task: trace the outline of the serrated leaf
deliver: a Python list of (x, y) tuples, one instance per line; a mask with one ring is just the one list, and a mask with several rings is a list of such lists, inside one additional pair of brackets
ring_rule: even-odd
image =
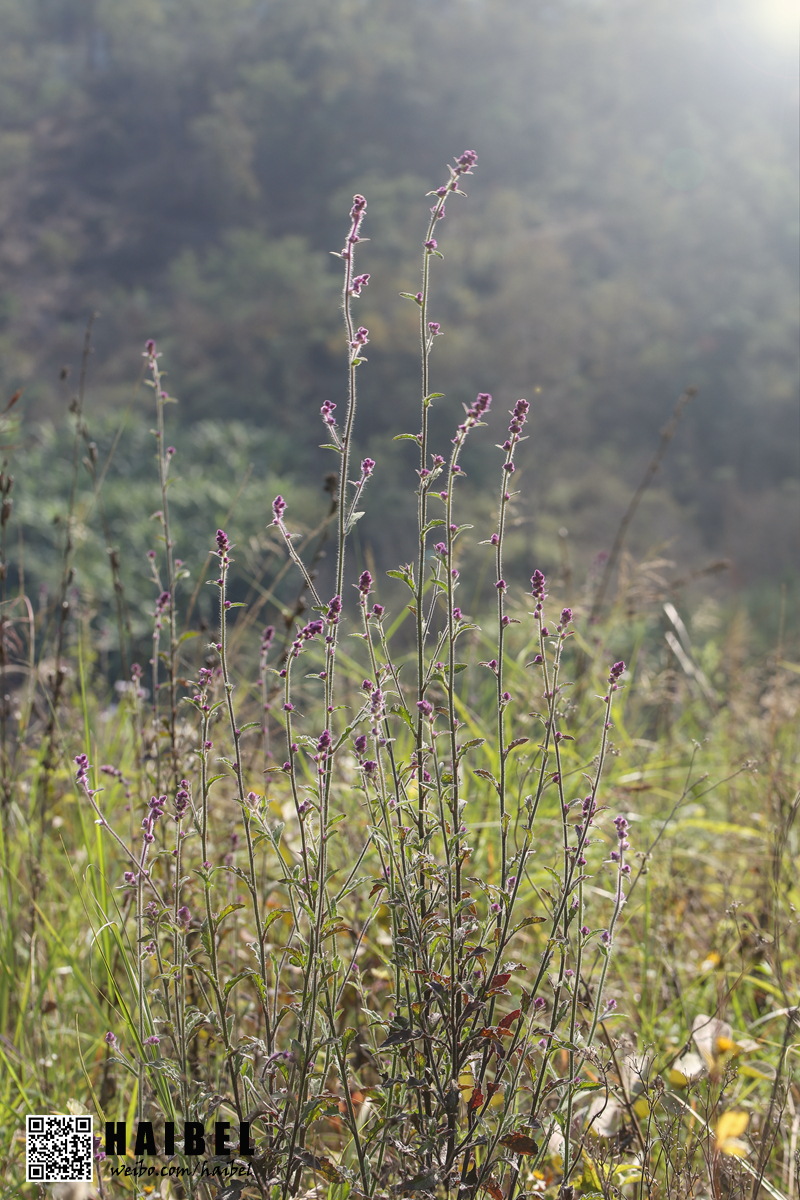
[(341, 1035), (341, 1050), (343, 1054), (346, 1054), (350, 1046), (357, 1035), (357, 1031), (351, 1027), (347, 1027)]
[(413, 1027), (409, 1027), (392, 1031), (378, 1048), (380, 1050), (402, 1045), (415, 1039), (420, 1034), (415, 1034)]
[(434, 1171), (419, 1174), (411, 1179), (403, 1181), (395, 1186), (392, 1190), (397, 1194), (401, 1195), (419, 1191), (435, 1192), (439, 1181), (439, 1175)]
[(412, 733), (416, 734), (416, 729), (410, 714), (406, 708), (400, 704), (396, 704), (391, 707), (390, 711), (395, 714), (399, 715), (406, 724)]
[(249, 976), (250, 972), (246, 971), (243, 971), (227, 980), (224, 989), (224, 998), (227, 998), (230, 993), (238, 983)]
[(290, 914), (290, 910), (282, 908), (278, 908), (271, 912), (266, 918), (263, 924), (263, 932), (266, 933), (273, 923), (284, 915)]
[(517, 923), (511, 931), (511, 935), (512, 935), (523, 928), (542, 923), (547, 919), (545, 917), (536, 915), (537, 916), (527, 916)]
[(512, 741), (506, 748), (505, 753), (508, 754), (514, 749), (521, 745), (526, 743), (530, 740), (526, 737), (522, 737)]
[(302, 1150), (297, 1153), (298, 1160), (328, 1182), (333, 1183), (341, 1182), (344, 1178), (342, 1170), (326, 1157), (319, 1157), (306, 1150)]
[(527, 1134), (521, 1131), (511, 1133), (500, 1139), (500, 1145), (516, 1154), (525, 1155), (530, 1155), (537, 1154), (539, 1148), (536, 1142)]
[(222, 921), (233, 912), (243, 909), (246, 906), (242, 903), (232, 903), (225, 906), (216, 919), (215, 928), (218, 928)]

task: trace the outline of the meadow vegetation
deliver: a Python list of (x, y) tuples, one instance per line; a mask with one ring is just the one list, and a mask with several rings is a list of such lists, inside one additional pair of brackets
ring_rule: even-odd
[[(508, 405), (499, 446), (488, 437), (489, 392), (459, 406), (442, 393), (436, 297), (446, 225), (478, 158), (465, 151), (430, 195), (418, 288), (402, 297), (419, 326), (421, 360), (418, 421), (402, 433), (416, 459), (408, 553), (381, 573), (356, 535), (365, 511), (384, 512), (380, 458), (357, 454), (357, 384), (369, 369), (370, 332), (357, 318), (371, 278), (358, 270), (370, 210), (357, 193), (339, 253), (347, 362), (339, 400), (322, 404), (318, 429), (331, 463), (325, 501), (316, 515), (235, 475), (219, 486), (230, 503), (226, 528), (175, 525), (182, 483), (175, 464), (234, 458), (236, 431), (221, 423), (185, 438), (173, 422), (167, 357), (148, 339), (138, 386), (149, 394), (156, 465), (151, 489), (130, 487), (131, 507), (158, 493), (147, 551), (150, 626), (146, 640), (130, 617), (131, 548), (113, 540), (102, 498), (107, 462), (93, 441), (85, 402), (91, 331), (71, 403), (73, 445), (63, 477), (59, 586), (32, 599), (25, 588), (25, 524), (14, 512), (13, 463), (2, 472), (2, 771), (0, 989), (2, 1196), (36, 1195), (23, 1181), (26, 1112), (91, 1112), (100, 1130), (110, 1121), (179, 1129), (173, 1153), (158, 1164), (192, 1165), (182, 1123), (227, 1121), (232, 1149), (207, 1154), (219, 1177), (111, 1174), (154, 1158), (97, 1153), (98, 1194), (239, 1198), (436, 1196), (657, 1198), (798, 1197), (800, 1098), (797, 1061), (798, 657), (779, 611), (775, 641), (764, 653), (744, 609), (726, 612), (701, 591), (690, 612), (664, 554), (635, 560), (620, 537), (607, 580), (601, 560), (583, 581), (565, 551), (559, 571), (520, 570), (515, 479), (539, 420), (535, 395)], [(84, 522), (103, 530), (111, 602), (101, 612), (91, 591), (79, 588)], [(464, 522), (460, 506), (468, 448), (495, 481)], [(239, 504), (255, 507), (261, 530), (239, 545), (229, 531)], [(236, 1150), (244, 1124), (256, 1151), (246, 1160)], [(224, 1177), (229, 1161), (251, 1164), (245, 1178)], [(494, 600), (479, 600), (481, 571)], [(13, 432), (15, 401), (1, 418)]]

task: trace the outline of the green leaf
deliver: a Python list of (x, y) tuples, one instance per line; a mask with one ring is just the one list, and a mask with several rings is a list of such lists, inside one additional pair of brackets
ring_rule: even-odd
[(230, 903), (221, 911), (216, 919), (215, 928), (218, 928), (221, 923), (228, 915), (245, 907), (244, 903)]
[(392, 570), (386, 572), (387, 576), (401, 580), (413, 591), (414, 591), (413, 581), (410, 575), (400, 571)]
[(353, 513), (349, 518), (345, 530), (345, 534), (348, 534), (353, 528), (358, 520), (359, 520), (365, 515), (364, 511), (359, 511)]
[(341, 1036), (341, 1048), (342, 1054), (346, 1054), (349, 1048), (356, 1036), (357, 1031), (351, 1027), (346, 1028)]
[(242, 971), (228, 980), (225, 985), (224, 990), (224, 998), (227, 998), (230, 993), (237, 984), (250, 975), (250, 971)]
[(290, 914), (290, 909), (280, 908), (271, 912), (264, 921), (263, 926), (263, 932), (266, 933), (273, 923), (283, 916), (283, 915)]
[(419, 435), (416, 435), (408, 433), (403, 434), (394, 436), (392, 440), (413, 440), (419, 445)]
[(406, 724), (412, 733), (416, 734), (416, 729), (410, 714), (404, 706), (400, 704), (396, 704), (392, 706), (390, 711), (400, 716)]
[(200, 631), (196, 630), (188, 630), (183, 633), (180, 638), (178, 644), (181, 645), (185, 641), (192, 638), (199, 636)]
[(546, 919), (545, 917), (536, 915), (537, 916), (527, 916), (517, 923), (511, 931), (511, 936), (523, 928), (533, 925), (544, 923)]

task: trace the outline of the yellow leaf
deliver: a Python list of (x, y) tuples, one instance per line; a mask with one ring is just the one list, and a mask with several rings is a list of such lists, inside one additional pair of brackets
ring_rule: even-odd
[(729, 1110), (721, 1115), (715, 1130), (715, 1152), (738, 1156), (743, 1156), (747, 1154), (747, 1147), (739, 1140), (739, 1136), (746, 1130), (749, 1122), (749, 1114), (741, 1110)]
[(641, 1097), (633, 1103), (633, 1110), (640, 1119), (645, 1119), (649, 1116), (650, 1108), (648, 1101), (645, 1097)]
[(739, 1157), (745, 1157), (749, 1154), (749, 1149), (745, 1143), (741, 1139), (735, 1138), (729, 1138), (720, 1149), (723, 1154)]

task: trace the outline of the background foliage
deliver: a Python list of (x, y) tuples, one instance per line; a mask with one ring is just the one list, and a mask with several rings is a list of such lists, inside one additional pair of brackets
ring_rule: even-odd
[[(368, 196), (372, 242), (361, 260), (373, 278), (360, 315), (371, 331), (369, 378), (364, 381), (359, 435), (362, 453), (380, 450), (386, 502), (358, 531), (384, 569), (401, 556), (411, 459), (385, 437), (414, 427), (416, 318), (397, 293), (417, 289), (417, 241), (426, 189), (451, 154), (473, 144), (482, 162), (468, 205), (454, 206), (438, 313), (445, 336), (437, 342), (433, 381), (449, 395), (434, 430), (443, 436), (458, 402), (489, 388), (505, 407), (521, 394), (534, 401), (535, 433), (526, 458), (517, 552), (546, 566), (558, 562), (558, 528), (568, 527), (575, 561), (585, 566), (603, 548), (680, 389), (689, 381), (701, 389), (632, 535), (639, 552), (674, 539), (666, 556), (693, 567), (726, 556), (733, 585), (758, 593), (793, 576), (797, 554), (797, 303), (796, 66), (785, 27), (769, 25), (770, 5), (721, 7), (709, 0), (522, 3), (511, 0), (272, 0), (4, 0), (0, 14), (0, 263), (2, 384), (8, 394), (25, 385), (22, 441), (39, 471), (27, 498), (42, 524), (41, 555), (30, 564), (46, 580), (51, 547), (41, 513), (57, 503), (53, 463), (67, 397), (58, 384), (59, 367), (76, 362), (87, 314), (99, 309), (87, 405), (92, 435), (106, 451), (141, 365), (140, 344), (151, 333), (168, 349), (179, 424), (198, 427), (190, 437), (253, 461), (253, 494), (273, 484), (305, 492), (308, 514), (324, 511), (316, 411), (339, 392), (335, 265), (340, 213), (355, 189)], [(126, 497), (132, 474), (151, 472), (130, 443), (106, 478), (113, 530), (131, 525)], [(186, 509), (200, 505), (217, 457), (200, 451), (180, 463)], [(264, 528), (261, 513), (246, 501), (235, 516), (237, 541)], [(144, 450), (152, 417), (140, 391), (128, 420)], [(481, 456), (467, 457), (477, 505), (484, 478)], [(398, 552), (383, 562), (382, 537), (389, 529)], [(219, 486), (216, 519), (225, 516), (231, 497)]]

